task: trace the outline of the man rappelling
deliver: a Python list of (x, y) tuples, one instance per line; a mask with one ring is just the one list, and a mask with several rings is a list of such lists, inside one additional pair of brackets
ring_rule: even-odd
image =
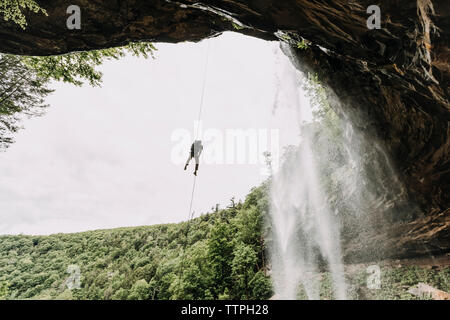
[[(194, 175), (197, 176), (197, 172), (199, 167), (199, 158), (203, 150), (203, 146), (201, 140), (194, 140), (194, 142), (192, 143), (189, 156), (184, 168), (184, 170), (186, 170), (188, 166), (191, 159), (195, 158), (195, 168)], [(208, 48), (207, 55), (205, 61), (205, 67), (204, 72), (202, 89), (198, 117), (198, 121), (200, 124), (201, 119), (203, 103), (206, 85), (207, 74), (209, 55), (209, 42), (208, 44)], [(197, 137), (198, 131), (196, 135), (195, 134), (195, 139), (197, 139)]]
[(203, 146), (201, 141), (199, 140), (195, 140), (191, 146), (190, 153), (190, 154), (184, 168), (184, 170), (186, 170), (188, 166), (191, 159), (195, 158), (195, 168), (194, 175), (197, 176), (197, 172), (199, 167), (199, 159), (201, 154), (203, 150)]

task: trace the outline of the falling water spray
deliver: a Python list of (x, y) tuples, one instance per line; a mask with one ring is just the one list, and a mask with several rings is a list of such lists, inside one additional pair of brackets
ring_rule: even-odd
[[(326, 201), (327, 197), (322, 189), (314, 155), (311, 146), (311, 134), (301, 131), (301, 142), (299, 147), (286, 152), (282, 168), (275, 174), (272, 180), (271, 195), (271, 217), (272, 233), (271, 257), (274, 283), (277, 296), (282, 299), (296, 299), (300, 283), (309, 299), (318, 299), (320, 286), (319, 271), (319, 258), (321, 257), (326, 261), (330, 271), (336, 299), (346, 299), (346, 289), (340, 244), (339, 226)], [(293, 104), (300, 124), (311, 120), (311, 105), (299, 82), (301, 75), (290, 63), (286, 57), (279, 57), (283, 75), (279, 77), (280, 85), (277, 104)]]
[(301, 287), (308, 299), (319, 299), (324, 270), (330, 274), (333, 295), (335, 299), (347, 299), (347, 286), (344, 273), (343, 254), (341, 246), (344, 225), (346, 238), (358, 239), (361, 244), (368, 241), (367, 230), (372, 230), (371, 219), (379, 212), (386, 213), (388, 209), (397, 206), (406, 195), (383, 148), (375, 140), (369, 141), (355, 130), (345, 116), (336, 117), (329, 121), (317, 121), (312, 115), (316, 106), (304, 86), (306, 79), (292, 64), (291, 60), (285, 54), (278, 54), (278, 89), (275, 108), (289, 107), (296, 111), (301, 134), (299, 144), (286, 149), (279, 170), (273, 174), (271, 182), (271, 206), (269, 218), (270, 232), (268, 239), (272, 270), (272, 276), (276, 297), (282, 299), (297, 299)]

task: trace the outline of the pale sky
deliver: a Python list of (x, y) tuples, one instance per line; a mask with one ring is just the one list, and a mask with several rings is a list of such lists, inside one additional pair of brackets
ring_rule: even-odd
[[(273, 130), (279, 133), (279, 148), (298, 141), (298, 116), (290, 100), (295, 83), (296, 71), (279, 49), (279, 43), (264, 41), (232, 33), (227, 33), (219, 37), (199, 43), (157, 44), (156, 60), (131, 57), (105, 62), (100, 69), (104, 74), (101, 88), (93, 88), (86, 84), (82, 88), (56, 82), (53, 86), (56, 90), (46, 101), (51, 105), (44, 116), (25, 120), (23, 129), (15, 136), (16, 141), (6, 152), (0, 153), (0, 234), (46, 234), (174, 222), (187, 220), (193, 177), (193, 161), (187, 171), (183, 171), (183, 163), (187, 157), (191, 136), (185, 136), (183, 140), (174, 140), (180, 132), (192, 132), (198, 115), (207, 49), (209, 41), (209, 59), (202, 116), (202, 130), (205, 149), (203, 162), (200, 166), (193, 208), (196, 216), (207, 211), (218, 202), (223, 207), (227, 206), (232, 196), (242, 200), (252, 187), (257, 186), (265, 179), (262, 164), (217, 164), (217, 151), (222, 145), (218, 136), (223, 138), (223, 156), (227, 156), (227, 130), (252, 129), (260, 135)], [(263, 143), (257, 150), (258, 155), (265, 151)]]

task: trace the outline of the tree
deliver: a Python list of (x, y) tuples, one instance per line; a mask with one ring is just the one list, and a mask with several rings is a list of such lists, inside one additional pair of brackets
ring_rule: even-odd
[(271, 297), (273, 293), (272, 284), (270, 278), (264, 275), (264, 274), (261, 270), (256, 273), (255, 274), (251, 280), (250, 279), (249, 285), (251, 289), (251, 299), (267, 299)]
[(269, 203), (268, 194), (269, 186), (267, 182), (264, 182), (261, 186), (252, 189), (249, 195), (247, 195), (243, 208), (239, 212), (239, 213), (233, 220), (233, 224), (236, 225), (237, 232), (236, 239), (244, 244), (251, 245), (258, 254), (257, 267), (265, 268), (266, 261), (265, 254), (264, 228), (268, 228), (264, 224), (264, 218), (267, 216), (269, 208)]
[(0, 300), (4, 299), (8, 294), (8, 288), (9, 286), (7, 282), (0, 282)]
[(156, 49), (150, 42), (139, 42), (133, 43), (120, 47), (97, 50), (71, 53), (62, 55), (54, 56), (35, 57), (27, 56), (22, 57), (22, 61), (28, 66), (34, 69), (39, 76), (47, 80), (50, 79), (73, 84), (79, 86), (83, 85), (83, 80), (87, 80), (91, 86), (99, 86), (101, 82), (102, 73), (94, 68), (100, 65), (106, 60), (114, 59), (117, 60), (123, 57), (129, 52), (134, 56), (141, 56), (145, 58), (154, 57), (153, 53)]
[(234, 289), (237, 289), (239, 293), (247, 299), (251, 298), (250, 297), (249, 286), (249, 281), (254, 277), (257, 258), (257, 254), (251, 246), (240, 243), (234, 251), (234, 257), (232, 261), (232, 274), (235, 284)]
[[(211, 299), (263, 299), (271, 296), (271, 284), (257, 260), (261, 250), (258, 246), (260, 234), (258, 227), (261, 223), (257, 211), (265, 206), (265, 188), (255, 188), (246, 201), (246, 209), (238, 202), (234, 208), (222, 209), (217, 213), (210, 213), (192, 220), (186, 243), (185, 223), (109, 230), (100, 230), (74, 234), (60, 234), (48, 236), (0, 236), (0, 281), (9, 282), (7, 299), (72, 299), (76, 300), (95, 299)], [(82, 267), (82, 279), (80, 288), (64, 292), (67, 276), (67, 266), (76, 263)]]
[(132, 300), (145, 300), (149, 299), (150, 295), (150, 287), (149, 285), (145, 279), (141, 279), (141, 280), (136, 281), (134, 285), (132, 286), (130, 294), (128, 298)]
[[(83, 80), (87, 81), (93, 86), (100, 86), (102, 73), (95, 68), (103, 63), (104, 59), (119, 59), (128, 53), (146, 58), (153, 55), (155, 48), (150, 42), (139, 42), (131, 43), (121, 47), (83, 52), (78, 52), (55, 56), (38, 57), (24, 56), (0, 55), (0, 149), (5, 148), (13, 141), (12, 134), (19, 129), (20, 118), (22, 115), (35, 116), (43, 114), (44, 99), (51, 91), (46, 86), (50, 80), (62, 81), (79, 86), (83, 85)], [(1, 0), (0, 5), (0, 13), (6, 21), (11, 20), (25, 29), (27, 23), (23, 11), (47, 14), (34, 0)]]
[(233, 250), (232, 235), (229, 224), (222, 222), (218, 222), (212, 229), (210, 238), (208, 241), (208, 259), (211, 263), (211, 267), (213, 283), (213, 294), (215, 298), (218, 298), (219, 294), (223, 293), (226, 287), (230, 286), (231, 268), (231, 263)]
[(213, 297), (210, 291), (214, 286), (210, 264), (208, 257), (207, 243), (200, 241), (196, 243), (187, 251), (185, 259), (184, 268), (182, 275), (181, 287), (178, 294), (179, 295), (173, 298), (185, 299), (212, 299)]
[(12, 55), (0, 54), (0, 149), (6, 148), (14, 141), (13, 134), (19, 130), (22, 116), (39, 116), (44, 114), (44, 110), (47, 106), (44, 102), (46, 96), (52, 92), (48, 87), (50, 80), (64, 81), (79, 86), (83, 84), (83, 80), (87, 81), (93, 86), (100, 86), (102, 73), (94, 69), (106, 59), (118, 59), (124, 56), (128, 52), (136, 56), (142, 56), (147, 59), (150, 54), (152, 57), (155, 49), (151, 43), (132, 43), (127, 46), (87, 52), (78, 52), (60, 56), (38, 57), (21, 57)]
[[(137, 56), (141, 56), (148, 58), (149, 55), (153, 57), (153, 53), (156, 49), (151, 42), (131, 42), (123, 46), (98, 50), (69, 53), (64, 55), (39, 57), (25, 56), (21, 58), (23, 63), (35, 70), (39, 76), (46, 80), (51, 79), (71, 83), (79, 86), (83, 84), (82, 79), (87, 80), (92, 86), (98, 86), (101, 81), (102, 73), (96, 70), (95, 67), (101, 65), (105, 59), (118, 59), (125, 56), (127, 52)], [(0, 14), (2, 14), (5, 21), (11, 20), (16, 23), (24, 30), (27, 25), (26, 17), (22, 11), (27, 10), (36, 13), (42, 13), (47, 15), (46, 10), (40, 7), (38, 3), (34, 0), (2, 0), (0, 3)]]
[(46, 106), (44, 102), (44, 98), (53, 91), (47, 87), (48, 80), (39, 76), (35, 70), (25, 65), (18, 56), (0, 54), (0, 149), (6, 147), (13, 142), (12, 134), (20, 128), (20, 120), (24, 115), (29, 117), (42, 115)]
[(3, 14), (4, 20), (8, 21), (10, 20), (19, 25), (24, 30), (27, 24), (26, 18), (22, 10), (27, 10), (36, 13), (42, 13), (47, 16), (46, 10), (40, 7), (36, 1), (32, 0), (2, 0), (0, 3), (0, 14)]
[(238, 233), (237, 231), (236, 237), (239, 241), (251, 246), (255, 249), (261, 246), (261, 242), (263, 241), (261, 230), (262, 232), (262, 219), (261, 212), (255, 206), (249, 207), (251, 208), (241, 210), (239, 215), (233, 221), (236, 226)]
[(123, 288), (119, 288), (112, 297), (111, 299), (114, 300), (124, 300), (128, 299), (129, 291)]

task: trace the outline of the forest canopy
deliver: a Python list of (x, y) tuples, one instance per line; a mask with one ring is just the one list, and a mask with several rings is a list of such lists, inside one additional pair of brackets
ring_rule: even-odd
[[(174, 224), (102, 230), (71, 234), (57, 234), (49, 236), (0, 236), (0, 294), (9, 299), (268, 299), (272, 294), (272, 286), (267, 271), (267, 263), (263, 238), (263, 217), (268, 207), (265, 184), (252, 191), (244, 202), (233, 203), (227, 208), (195, 218), (190, 222)], [(74, 265), (78, 266), (80, 271), (80, 287), (69, 289), (68, 282), (71, 278), (67, 268)]]

